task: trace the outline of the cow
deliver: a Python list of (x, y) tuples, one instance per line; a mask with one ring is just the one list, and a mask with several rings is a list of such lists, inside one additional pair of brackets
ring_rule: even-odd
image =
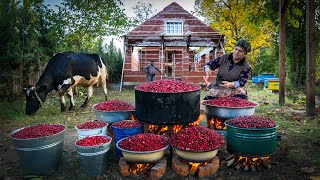
[(64, 96), (66, 94), (70, 99), (70, 105), (69, 110), (73, 110), (75, 107), (75, 103), (73, 97), (73, 93), (72, 88), (75, 86), (80, 86), (87, 87), (87, 91), (88, 90), (86, 99), (81, 107), (86, 107), (88, 104), (93, 93), (93, 85), (97, 84), (98, 86), (101, 82), (105, 96), (105, 100), (107, 100), (107, 83), (108, 77), (106, 67), (102, 60), (98, 54), (75, 53), (73, 52), (64, 52), (55, 54), (48, 62), (44, 71), (35, 86), (29, 85), (24, 89), (26, 97), (26, 114), (29, 115), (34, 114), (42, 105), (46, 100), (47, 95), (53, 90), (57, 90), (60, 98), (61, 109), (61, 113), (65, 111), (67, 107)]

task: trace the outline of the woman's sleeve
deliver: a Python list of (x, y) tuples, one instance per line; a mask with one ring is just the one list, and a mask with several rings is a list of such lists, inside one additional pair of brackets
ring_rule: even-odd
[[(238, 79), (239, 84), (240, 87), (244, 86), (249, 78), (252, 72), (252, 71), (251, 67), (247, 68), (246, 70), (242, 71), (239, 77), (239, 81)], [(235, 85), (235, 86), (238, 85), (236, 82)], [(237, 88), (236, 86), (235, 88)]]
[(213, 70), (217, 69), (220, 65), (219, 64), (220, 58), (221, 60), (220, 56), (206, 63), (204, 67), (204, 71), (207, 72), (209, 70)]

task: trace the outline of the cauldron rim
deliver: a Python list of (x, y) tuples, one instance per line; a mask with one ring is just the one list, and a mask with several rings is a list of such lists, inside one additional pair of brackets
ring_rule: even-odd
[(199, 87), (197, 89), (193, 90), (186, 91), (176, 92), (158, 92), (146, 91), (137, 89), (138, 86), (136, 86), (133, 88), (137, 91), (143, 92), (146, 93), (150, 93), (165, 94), (175, 94), (184, 93), (193, 92), (201, 90), (201, 86), (199, 85), (198, 84)]

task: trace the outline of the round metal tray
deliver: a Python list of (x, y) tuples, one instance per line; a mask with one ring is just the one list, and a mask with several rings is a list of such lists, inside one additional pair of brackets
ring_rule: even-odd
[(218, 148), (211, 151), (202, 151), (198, 152), (196, 151), (192, 151), (182, 150), (175, 147), (173, 147), (174, 150), (177, 155), (181, 158), (187, 161), (192, 162), (206, 162), (210, 161), (217, 155), (218, 149)]
[(164, 155), (165, 151), (169, 146), (169, 145), (161, 149), (156, 150), (152, 151), (132, 151), (126, 150), (120, 147), (119, 148), (119, 143), (126, 138), (120, 140), (116, 143), (116, 147), (120, 149), (122, 152), (122, 154), (126, 161), (130, 162), (139, 163), (151, 163), (159, 161)]

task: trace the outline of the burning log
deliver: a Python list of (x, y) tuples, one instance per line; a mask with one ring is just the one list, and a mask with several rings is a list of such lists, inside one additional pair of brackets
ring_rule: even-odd
[(226, 166), (229, 167), (233, 167), (238, 170), (247, 171), (251, 170), (251, 172), (260, 172), (264, 170), (265, 169), (269, 170), (271, 167), (272, 163), (275, 163), (276, 165), (276, 162), (270, 161), (269, 157), (254, 158), (250, 157), (247, 157), (232, 155), (228, 157), (227, 157), (224, 162), (221, 163), (228, 165)]
[(269, 161), (262, 161), (262, 163), (263, 167), (269, 170), (271, 167), (271, 165)]
[(229, 167), (233, 165), (235, 161), (235, 157), (234, 157), (227, 162), (227, 166)]

